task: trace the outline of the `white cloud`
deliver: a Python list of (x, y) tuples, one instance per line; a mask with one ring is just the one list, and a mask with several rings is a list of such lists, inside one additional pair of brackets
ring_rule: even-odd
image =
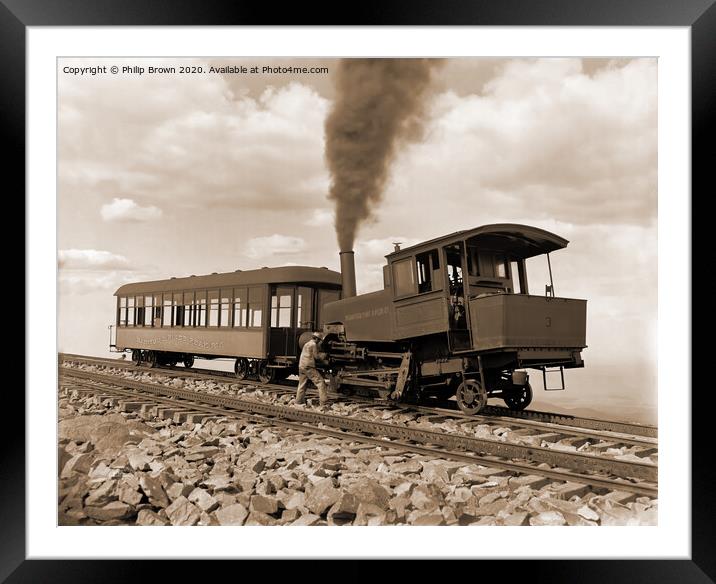
[[(168, 201), (173, 205), (203, 207), (215, 205), (248, 209), (304, 208), (309, 200), (312, 208), (326, 197), (328, 178), (323, 161), (323, 122), (330, 103), (312, 88), (295, 81), (279, 88), (268, 87), (257, 97), (236, 94), (221, 75), (212, 75), (198, 83), (190, 76), (139, 76), (120, 79), (116, 76), (97, 77), (91, 83), (65, 76), (61, 77), (59, 184), (61, 193), (84, 198), (94, 196), (125, 199), (137, 198), (161, 207)], [(203, 60), (192, 60), (193, 64), (207, 66)]]
[(311, 217), (304, 222), (305, 225), (315, 227), (329, 226), (334, 225), (335, 217), (335, 213), (333, 210), (325, 209), (315, 209)]
[(70, 295), (87, 294), (92, 292), (101, 291), (107, 292), (107, 298), (111, 297), (112, 293), (122, 285), (131, 282), (141, 281), (147, 278), (138, 273), (133, 271), (79, 270), (70, 270), (60, 272), (58, 281), (61, 293)]
[(155, 206), (149, 206), (143, 207), (139, 205), (131, 199), (123, 198), (113, 198), (112, 202), (102, 206), (101, 211), (101, 215), (104, 221), (111, 222), (147, 222), (159, 219), (162, 215), (162, 210)]
[(306, 246), (306, 242), (303, 238), (276, 234), (270, 236), (253, 238), (247, 241), (245, 247), (245, 255), (250, 258), (255, 259), (263, 259), (278, 255), (294, 255), (303, 252)]
[(394, 252), (394, 243), (399, 243), (402, 249), (416, 244), (423, 240), (402, 236), (389, 236), (389, 237), (358, 240), (356, 247), (356, 259), (360, 258), (364, 262), (380, 262), (385, 263), (385, 256)]
[(394, 179), (384, 200), (394, 206), (404, 206), (409, 202), (424, 201), (461, 211), (459, 218), (474, 209), (482, 216), (519, 214), (534, 219), (553, 218), (572, 223), (607, 222), (644, 225), (656, 218), (657, 176), (657, 65), (655, 59), (636, 59), (625, 65), (607, 67), (590, 76), (583, 72), (580, 59), (509, 60), (485, 87), (483, 93), (460, 96), (449, 90), (435, 99), (426, 142), (405, 149), (393, 171)]
[(105, 250), (85, 249), (69, 249), (58, 251), (58, 265), (60, 270), (109, 270), (116, 271), (131, 270), (130, 262), (126, 257)]
[(70, 295), (83, 294), (99, 291), (111, 293), (124, 283), (155, 279), (159, 276), (153, 266), (142, 265), (142, 266), (133, 265), (127, 257), (104, 250), (86, 249), (67, 249), (58, 251), (58, 265), (59, 269), (58, 282), (61, 293)]

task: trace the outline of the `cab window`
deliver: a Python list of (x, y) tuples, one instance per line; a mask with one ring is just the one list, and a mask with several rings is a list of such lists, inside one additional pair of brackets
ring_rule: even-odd
[(437, 250), (431, 250), (431, 251), (416, 255), (416, 266), (418, 289), (419, 293), (429, 292), (435, 290), (439, 290), (441, 287), (439, 281), (439, 269), (440, 267)]
[(416, 293), (416, 283), (413, 268), (413, 261), (411, 257), (410, 259), (397, 261), (393, 264), (393, 277), (396, 295), (397, 296), (402, 296)]

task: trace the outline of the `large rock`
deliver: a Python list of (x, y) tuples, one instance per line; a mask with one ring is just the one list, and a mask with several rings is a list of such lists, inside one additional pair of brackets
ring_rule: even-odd
[(267, 514), (255, 511), (251, 511), (247, 519), (246, 520), (245, 525), (249, 526), (254, 525), (275, 525), (279, 522), (276, 519)]
[(150, 470), (149, 464), (154, 459), (142, 451), (136, 450), (127, 454), (129, 464), (133, 470), (138, 471), (145, 471)]
[(413, 507), (417, 509), (428, 510), (436, 509), (444, 504), (444, 500), (441, 491), (436, 485), (430, 484), (426, 485), (418, 485), (412, 492), (410, 500)]
[(449, 477), (445, 468), (436, 461), (424, 461), (422, 464), (422, 476), (430, 483), (444, 487), (449, 481)]
[(282, 524), (290, 524), (301, 516), (301, 514), (298, 509), (284, 509), (281, 515), (280, 520)]
[(172, 525), (194, 525), (199, 521), (201, 514), (200, 510), (190, 502), (187, 498), (182, 496), (173, 502), (165, 511)]
[(218, 500), (211, 495), (205, 490), (200, 488), (196, 488), (187, 496), (188, 500), (194, 504), (205, 513), (209, 513), (219, 506)]
[(88, 453), (78, 454), (71, 457), (65, 464), (60, 474), (61, 478), (69, 478), (74, 472), (84, 474), (88, 474), (96, 457), (95, 453)]
[(463, 484), (467, 486), (470, 486), (484, 483), (488, 481), (484, 474), (480, 473), (477, 469), (472, 466), (463, 466), (456, 471), (451, 478), (451, 482), (454, 484)]
[(68, 460), (72, 458), (74, 451), (71, 455), (64, 447), (58, 446), (58, 468), (61, 473), (64, 467)]
[(109, 466), (103, 461), (99, 461), (99, 463), (92, 468), (88, 474), (88, 477), (93, 480), (104, 481), (108, 479), (117, 478), (121, 477), (122, 472), (118, 469), (114, 469)]
[(169, 522), (158, 515), (154, 512), (148, 509), (143, 509), (138, 512), (136, 523), (136, 525), (147, 526), (165, 526), (169, 525)]
[(213, 475), (208, 478), (204, 480), (202, 484), (208, 488), (212, 489), (215, 493), (226, 490), (231, 490), (235, 489), (234, 483), (230, 477), (226, 474), (219, 475)]
[(530, 525), (537, 526), (541, 526), (550, 525), (555, 526), (564, 525), (566, 522), (565, 517), (558, 511), (547, 511), (530, 518)]
[(359, 503), (355, 496), (350, 493), (343, 492), (340, 496), (338, 500), (330, 509), (327, 516), (328, 524), (341, 525), (351, 522), (355, 517), (358, 511)]
[(526, 512), (521, 512), (519, 511), (506, 516), (502, 518), (503, 525), (508, 526), (518, 526), (529, 525), (529, 514)]
[(310, 513), (303, 515), (291, 523), (292, 526), (307, 526), (314, 525), (321, 520), (320, 516)]
[(337, 502), (342, 492), (333, 486), (333, 481), (329, 478), (325, 478), (318, 482), (311, 491), (305, 501), (305, 506), (313, 513), (317, 515), (322, 515), (328, 509)]
[(274, 514), (278, 512), (280, 503), (278, 498), (260, 495), (255, 495), (251, 497), (251, 502), (250, 507), (251, 511), (268, 514)]
[(382, 507), (368, 503), (360, 503), (358, 507), (355, 519), (352, 525), (361, 526), (375, 526), (384, 525), (386, 522), (386, 512)]
[(587, 520), (598, 521), (600, 517), (598, 513), (597, 513), (592, 509), (586, 505), (581, 505), (577, 510), (578, 515), (582, 517)]
[(395, 512), (397, 520), (402, 521), (406, 518), (406, 511), (410, 503), (410, 498), (408, 494), (404, 494), (397, 497), (393, 497), (389, 502), (389, 508)]
[(367, 477), (359, 480), (347, 487), (346, 491), (355, 496), (359, 503), (374, 505), (384, 510), (388, 509), (388, 503), (390, 499), (390, 493), (375, 480)]
[(153, 431), (150, 427), (140, 422), (125, 419), (121, 414), (111, 414), (106, 416), (94, 415), (73, 417), (64, 419), (59, 422), (58, 430), (60, 439), (65, 438), (79, 442), (91, 442), (98, 451), (118, 453), (127, 442), (138, 443), (146, 436), (150, 435)]
[(139, 479), (140, 487), (145, 494), (152, 505), (163, 508), (168, 506), (170, 504), (169, 499), (163, 488), (160, 479), (147, 474), (142, 474)]
[(407, 518), (407, 522), (412, 525), (421, 526), (440, 525), (444, 525), (445, 521), (442, 512), (436, 509), (432, 510), (416, 509), (409, 514)]
[(214, 514), (217, 520), (220, 525), (243, 525), (249, 514), (248, 510), (241, 504), (236, 503), (217, 510)]
[(284, 505), (286, 509), (295, 509), (305, 506), (305, 497), (306, 497), (304, 492), (298, 491), (293, 494), (285, 503)]
[(114, 519), (123, 519), (131, 516), (134, 512), (134, 508), (127, 504), (119, 501), (113, 501), (101, 507), (85, 506), (84, 512), (87, 516), (100, 521), (106, 521)]
[(253, 491), (257, 479), (257, 475), (255, 472), (248, 470), (237, 470), (234, 472), (233, 479), (234, 484), (238, 487), (241, 492), (247, 492), (249, 493)]
[(195, 488), (191, 485), (185, 484), (181, 482), (176, 482), (169, 486), (165, 491), (167, 495), (172, 502), (182, 496), (187, 497)]
[(130, 482), (123, 479), (119, 481), (117, 488), (117, 495), (119, 500), (128, 504), (135, 506), (139, 504), (143, 497), (143, 494), (138, 489), (138, 485), (136, 486)]
[(97, 488), (91, 491), (85, 500), (85, 506), (102, 507), (107, 504), (118, 499), (117, 490), (117, 480), (107, 480)]
[(396, 463), (391, 465), (391, 471), (398, 473), (405, 474), (418, 474), (422, 471), (423, 467), (420, 461), (416, 460), (408, 460), (408, 461)]
[(500, 511), (505, 510), (508, 505), (508, 501), (504, 499), (498, 499), (486, 505), (479, 505), (475, 513), (475, 514), (479, 516), (492, 516), (497, 515)]

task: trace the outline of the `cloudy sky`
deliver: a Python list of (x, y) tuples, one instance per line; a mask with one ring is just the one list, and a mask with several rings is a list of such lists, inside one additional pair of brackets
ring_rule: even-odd
[[(63, 60), (59, 64), (59, 164), (58, 179), (59, 351), (107, 355), (108, 325), (114, 320), (114, 289), (129, 281), (292, 264), (339, 267), (324, 149), (323, 123), (331, 107), (337, 61), (303, 59)], [(429, 92), (423, 141), (407, 144), (398, 153), (384, 197), (372, 220), (361, 227), (356, 248), (359, 293), (382, 288), (382, 264), (394, 241), (410, 243), (493, 222), (527, 223), (547, 229), (570, 240), (569, 247), (551, 256), (557, 295), (588, 299), (586, 368), (567, 372), (567, 392), (544, 393), (538, 371), (533, 374), (536, 404), (613, 416), (615, 407), (627, 417), (656, 422), (657, 198), (657, 63), (655, 59), (462, 59), (449, 60), (437, 69)], [(323, 74), (64, 75), (63, 66), (115, 65), (151, 66), (294, 65), (329, 68)], [(534, 258), (529, 270), (532, 293), (540, 293), (547, 280), (544, 258)]]

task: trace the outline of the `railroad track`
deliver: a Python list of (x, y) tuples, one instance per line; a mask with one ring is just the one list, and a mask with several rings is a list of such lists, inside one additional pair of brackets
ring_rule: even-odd
[[(577, 429), (585, 430), (582, 436), (598, 436), (597, 432), (613, 433), (616, 439), (626, 439), (630, 436), (657, 439), (658, 429), (654, 426), (573, 416), (564, 414), (526, 410), (518, 412), (503, 407), (487, 405), (478, 416), (468, 416), (461, 413), (458, 409), (446, 408), (444, 403), (437, 407), (391, 402), (385, 400), (367, 399), (351, 396), (351, 401), (388, 407), (480, 421), (492, 421), (513, 424), (518, 420), (523, 427), (547, 424), (569, 427), (572, 435)], [(114, 359), (59, 353), (59, 361), (75, 361), (98, 364), (128, 370), (160, 373), (172, 377), (190, 377), (255, 387), (268, 391), (280, 392), (291, 391), (295, 388), (295, 384), (263, 384), (256, 380), (238, 380), (232, 373), (196, 368), (186, 369), (182, 367), (178, 368), (161, 367), (157, 368), (136, 367), (130, 362)], [(344, 394), (332, 394), (333, 398), (345, 400)], [(610, 435), (603, 433), (603, 438)]]
[[(402, 410), (409, 417), (416, 417), (416, 421), (406, 423), (432, 426), (441, 422), (453, 422), (447, 431), (452, 434), (456, 432), (468, 435), (478, 435), (482, 438), (509, 431), (514, 433), (512, 440), (519, 434), (517, 441), (530, 446), (540, 445), (556, 449), (578, 449), (599, 453), (605, 456), (617, 456), (621, 454), (620, 448), (629, 448), (637, 457), (645, 458), (657, 453), (657, 441), (653, 438), (632, 436), (611, 432), (584, 429), (562, 425), (557, 425), (530, 420), (519, 420), (478, 415), (474, 416), (463, 414), (459, 411), (445, 410), (392, 402), (379, 402), (374, 399), (346, 398), (335, 393), (336, 399), (350, 405), (351, 415), (374, 417), (382, 412), (389, 418), (397, 411)], [(294, 395), (294, 388), (283, 385), (258, 385), (252, 382), (233, 383), (230, 378), (221, 377), (221, 381), (232, 386), (241, 385), (277, 394), (283, 393), (290, 398)], [(217, 381), (216, 377), (200, 374), (195, 375), (183, 369), (177, 370), (154, 370), (158, 379), (167, 378), (187, 379), (195, 377)], [(132, 366), (119, 369), (132, 372), (147, 372)], [(357, 408), (352, 404), (360, 402), (364, 407)], [(231, 394), (231, 390), (226, 389), (221, 392)]]
[(77, 369), (59, 368), (60, 386), (96, 393), (103, 397), (115, 395), (123, 399), (125, 409), (153, 409), (157, 413), (188, 416), (193, 412), (202, 415), (250, 417), (257, 420), (300, 430), (399, 449), (503, 469), (512, 472), (546, 477), (552, 480), (590, 485), (595, 488), (623, 491), (657, 497), (657, 466), (651, 463), (609, 459), (594, 455), (485, 439), (332, 414), (224, 395), (209, 394)]

